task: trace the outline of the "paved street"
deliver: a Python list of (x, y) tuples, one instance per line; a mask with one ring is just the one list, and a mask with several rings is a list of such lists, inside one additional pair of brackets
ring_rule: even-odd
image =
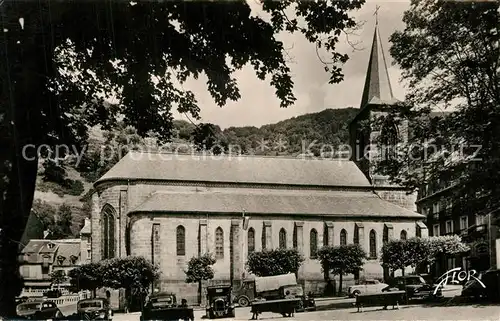
[[(320, 311), (300, 313), (296, 313), (294, 318), (283, 318), (280, 314), (266, 313), (261, 314), (259, 320), (302, 320), (306, 321), (335, 320), (441, 320), (479, 320), (483, 321), (488, 320), (500, 320), (500, 305), (472, 305), (448, 306), (431, 307), (423, 306), (403, 306), (398, 310), (393, 310), (389, 307), (387, 311), (377, 307), (371, 308), (365, 308), (364, 312), (358, 313), (356, 308), (352, 308)], [(234, 320), (247, 320), (251, 318), (250, 308), (238, 308), (236, 312), (236, 318), (232, 319), (217, 319), (221, 321)], [(140, 313), (132, 313), (130, 314), (116, 314), (112, 321), (138, 321)], [(195, 311), (195, 320), (201, 320), (204, 315), (204, 311)]]

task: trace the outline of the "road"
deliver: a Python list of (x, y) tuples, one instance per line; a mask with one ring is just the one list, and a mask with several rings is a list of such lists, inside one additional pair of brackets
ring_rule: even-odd
[[(364, 312), (359, 313), (355, 307), (332, 310), (327, 310), (311, 312), (296, 313), (294, 318), (283, 318), (280, 314), (264, 313), (259, 316), (259, 320), (269, 320), (284, 321), (288, 320), (309, 321), (336, 320), (437, 320), (476, 320), (480, 321), (491, 320), (500, 321), (500, 305), (481, 305), (467, 304), (469, 305), (443, 306), (425, 306), (419, 305), (401, 306), (399, 310), (389, 307), (387, 311), (379, 307), (365, 308)], [(250, 308), (237, 308), (236, 313), (236, 318), (216, 319), (220, 321), (239, 320), (249, 320), (251, 317)], [(140, 313), (131, 313), (129, 314), (115, 314), (112, 321), (138, 321)], [(205, 314), (204, 311), (195, 311), (195, 320), (201, 320)]]

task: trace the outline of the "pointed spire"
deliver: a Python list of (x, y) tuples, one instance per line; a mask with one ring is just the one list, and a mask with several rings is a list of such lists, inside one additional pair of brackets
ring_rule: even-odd
[(376, 23), (368, 66), (360, 109), (364, 108), (367, 104), (395, 104), (398, 100), (394, 98), (388, 72), (387, 65), (380, 35), (378, 29), (378, 5), (375, 13), (376, 17)]

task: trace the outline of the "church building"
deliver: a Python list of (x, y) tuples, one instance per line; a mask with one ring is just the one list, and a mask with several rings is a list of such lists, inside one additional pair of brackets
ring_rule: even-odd
[[(298, 273), (298, 278), (305, 288), (305, 292), (322, 293), (325, 283), (316, 252), (324, 245), (334, 246), (357, 243), (368, 253), (368, 259), (359, 277), (383, 279), (384, 273), (380, 263), (381, 248), (384, 242), (393, 238), (427, 237), (427, 229), (423, 222), (424, 216), (415, 212), (401, 188), (384, 184), (375, 184), (376, 180), (365, 160), (315, 159), (226, 155), (220, 156), (130, 152), (94, 184), (96, 191), (93, 196), (91, 224), (92, 240), (92, 261), (129, 255), (145, 257), (160, 267), (161, 275), (158, 286), (164, 291), (172, 292), (194, 304), (197, 297), (197, 284), (186, 284), (184, 271), (190, 258), (210, 251), (216, 258), (214, 282), (230, 282), (237, 288), (243, 281), (252, 277), (245, 268), (246, 258), (250, 252), (279, 248), (296, 248), (306, 258)], [(357, 122), (392, 105), (396, 101), (392, 95), (385, 62), (376, 28), (360, 113), (350, 125), (353, 133), (357, 133)], [(370, 139), (362, 136), (364, 142)]]

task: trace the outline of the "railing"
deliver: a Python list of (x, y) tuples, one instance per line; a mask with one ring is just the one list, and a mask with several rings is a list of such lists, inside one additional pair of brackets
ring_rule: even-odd
[(81, 295), (75, 294), (77, 295), (72, 295), (64, 296), (57, 298), (51, 298), (47, 299), (55, 303), (57, 306), (61, 306), (75, 304), (81, 299), (80, 296)]

